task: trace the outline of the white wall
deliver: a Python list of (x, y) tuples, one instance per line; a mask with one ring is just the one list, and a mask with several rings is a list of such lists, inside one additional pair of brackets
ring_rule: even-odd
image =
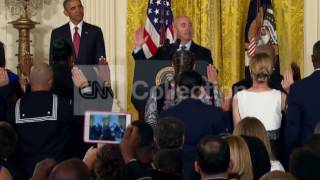
[[(107, 58), (111, 66), (112, 86), (119, 101), (121, 108), (126, 109), (127, 105), (127, 91), (126, 84), (127, 86), (126, 61), (126, 32), (127, 4), (127, 0), (82, 0), (85, 10), (85, 21), (100, 26), (103, 32), (106, 46)], [(50, 40), (51, 30), (66, 23), (69, 19), (63, 15), (63, 11), (62, 0), (51, 0), (54, 2), (49, 6), (45, 6), (43, 10), (39, 12), (36, 16), (32, 17), (32, 20), (42, 23), (31, 31), (31, 52), (34, 56), (34, 61), (48, 61), (48, 55)], [(4, 42), (6, 47), (7, 67), (16, 73), (17, 57), (14, 55), (17, 53), (18, 45), (16, 41), (18, 37), (18, 32), (8, 22), (12, 21), (18, 18), (17, 16), (12, 17), (8, 8), (5, 7), (4, 0), (0, 0), (0, 41)]]
[(305, 0), (304, 3), (304, 11), (305, 15), (304, 20), (304, 31), (305, 35), (304, 46), (304, 57), (305, 55), (304, 62), (304, 75), (306, 76), (312, 73), (313, 72), (313, 68), (311, 58), (312, 51), (313, 45), (316, 41), (320, 39), (320, 0)]

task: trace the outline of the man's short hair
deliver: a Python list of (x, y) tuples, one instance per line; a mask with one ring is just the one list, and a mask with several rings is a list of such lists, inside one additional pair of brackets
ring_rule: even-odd
[(181, 149), (161, 149), (156, 153), (155, 157), (154, 162), (156, 168), (164, 172), (174, 174), (182, 174), (183, 165), (182, 154), (183, 153)]
[(0, 159), (5, 159), (9, 157), (14, 151), (17, 140), (17, 136), (15, 131), (11, 125), (5, 122), (0, 122)]
[(317, 151), (320, 155), (320, 134), (313, 134), (306, 142), (304, 145), (304, 147), (307, 147), (314, 150), (315, 151)]
[[(64, 0), (63, 2), (63, 6), (66, 11), (67, 8), (67, 4), (69, 1), (73, 1), (71, 0)], [(82, 1), (80, 0), (79, 0), (80, 2)]]
[(67, 8), (67, 3), (72, 0), (64, 0), (63, 2), (63, 6), (66, 11)]
[(167, 117), (159, 119), (159, 120), (158, 124), (155, 130), (155, 138), (159, 149), (168, 148), (166, 149), (180, 148), (183, 144), (183, 139), (185, 132), (185, 127), (183, 122), (179, 119), (175, 117)]
[(60, 163), (56, 166), (55, 167), (50, 174), (50, 175), (48, 180), (89, 180), (90, 178), (90, 173), (86, 165), (80, 160), (75, 158), (73, 159), (66, 160)]
[(226, 172), (228, 170), (230, 161), (230, 151), (228, 143), (224, 140), (219, 137), (215, 136), (207, 136), (203, 138), (202, 138), (198, 147), (198, 159), (199, 165), (201, 169), (205, 174), (210, 175), (222, 173)]
[(203, 79), (201, 75), (195, 71), (190, 71), (188, 72), (184, 72), (180, 74), (177, 81), (180, 92), (182, 96), (186, 96), (197, 95), (200, 91), (200, 87), (204, 85), (204, 83)]
[(64, 0), (63, 2), (63, 6), (66, 11), (66, 9), (67, 3), (71, 0)]
[(309, 148), (297, 148), (299, 149), (295, 149), (293, 153), (291, 154), (290, 159), (289, 172), (299, 179), (320, 179), (320, 165), (319, 167), (320, 161), (320, 155), (316, 152)]
[(146, 147), (153, 144), (154, 142), (154, 135), (152, 127), (149, 124), (142, 120), (137, 120), (133, 122), (132, 121), (132, 126), (136, 126), (138, 129), (140, 139), (139, 148), (141, 148)]
[(48, 83), (48, 81), (53, 79), (53, 72), (51, 68), (48, 64), (44, 63), (37, 63), (32, 66), (30, 73), (30, 81), (31, 85), (34, 84), (44, 84)]
[(316, 58), (317, 61), (320, 61), (320, 41), (318, 41), (314, 44), (313, 49), (313, 54)]

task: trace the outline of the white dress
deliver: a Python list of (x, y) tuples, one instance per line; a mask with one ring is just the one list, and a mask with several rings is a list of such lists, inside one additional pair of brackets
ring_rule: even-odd
[(253, 92), (246, 90), (241, 91), (236, 94), (238, 102), (238, 107), (241, 120), (246, 117), (255, 117), (260, 120), (265, 127), (267, 131), (271, 131), (280, 129), (282, 117), (281, 110), (281, 91), (273, 89), (272, 90), (261, 92)]

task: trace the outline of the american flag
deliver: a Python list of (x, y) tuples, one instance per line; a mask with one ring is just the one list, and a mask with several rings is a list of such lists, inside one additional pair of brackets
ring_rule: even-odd
[(247, 53), (250, 58), (254, 56), (253, 55), (255, 54), (255, 52), (257, 45), (257, 39), (260, 39), (257, 37), (252, 37), (249, 43)]
[(142, 47), (146, 58), (149, 58), (156, 54), (158, 47), (159, 47), (164, 44), (165, 40), (168, 38), (171, 44), (174, 40), (173, 15), (172, 13), (171, 6), (171, 0), (149, 0), (149, 2), (147, 12), (147, 17), (145, 26), (144, 31), (144, 38), (148, 37), (147, 41), (146, 42)]
[(244, 37), (245, 35), (245, 42), (247, 46), (245, 57), (245, 74), (246, 78), (250, 78), (249, 63), (251, 57), (254, 56), (257, 46), (259, 46), (259, 42), (261, 33), (261, 28), (264, 24), (264, 12), (266, 11), (267, 7), (270, 7), (272, 3), (272, 0), (250, 0), (250, 2), (245, 30)]

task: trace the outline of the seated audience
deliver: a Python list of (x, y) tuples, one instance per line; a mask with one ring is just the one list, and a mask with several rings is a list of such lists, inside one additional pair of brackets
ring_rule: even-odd
[(253, 85), (249, 89), (240, 91), (236, 93), (233, 99), (233, 113), (234, 129), (240, 121), (240, 120), (246, 117), (255, 117), (259, 119), (262, 123), (267, 131), (271, 143), (276, 150), (276, 146), (279, 142), (280, 136), (280, 129), (282, 118), (282, 112), (286, 105), (286, 95), (280, 91), (270, 88), (267, 82), (272, 72), (273, 68), (273, 61), (267, 54), (262, 53), (254, 55), (250, 62), (250, 66), (251, 76), (253, 81)]
[(320, 179), (320, 165), (319, 167), (320, 161), (320, 157), (319, 152), (317, 152), (309, 148), (298, 148), (291, 154), (289, 168), (289, 172), (297, 178), (297, 179), (302, 180), (316, 180)]
[(182, 155), (183, 157), (182, 150), (180, 149), (159, 149), (155, 155), (154, 160), (154, 165), (157, 170), (170, 174), (173, 174), (178, 176), (182, 176), (183, 164)]
[(228, 174), (229, 171), (232, 166), (232, 164), (230, 158), (230, 151), (228, 143), (226, 141), (214, 136), (207, 136), (203, 138), (202, 138), (198, 147), (197, 159), (194, 164), (195, 164), (195, 169), (201, 176), (201, 180), (214, 179), (222, 180), (225, 179), (229, 179)]
[(14, 151), (17, 140), (17, 136), (14, 130), (11, 126), (11, 125), (5, 122), (0, 122), (0, 179), (3, 180), (11, 180), (13, 179), (9, 171), (6, 166), (7, 166), (7, 158), (9, 158)]
[(184, 169), (184, 178), (190, 178), (190, 175), (188, 175), (194, 167), (193, 164), (196, 154), (196, 147), (199, 142), (201, 138), (207, 135), (217, 135), (225, 132), (225, 121), (223, 121), (223, 117), (222, 110), (212, 106), (204, 103), (200, 100), (202, 96), (203, 80), (200, 74), (194, 71), (181, 73), (177, 81), (178, 88), (177, 91), (179, 97), (180, 95), (181, 102), (178, 104), (160, 113), (160, 118), (173, 116), (179, 118), (185, 125), (185, 142), (183, 147), (185, 164), (186, 163), (190, 165)]
[(16, 102), (16, 108), (14, 126), (18, 135), (17, 151), (12, 161), (17, 172), (15, 175), (19, 176), (15, 179), (25, 179), (31, 177), (36, 163), (46, 158), (52, 158), (58, 161), (64, 160), (69, 156), (70, 136), (70, 131), (72, 127), (73, 120), (72, 115), (72, 106), (69, 99), (61, 98), (50, 92), (53, 80), (53, 73), (49, 65), (44, 63), (34, 64), (31, 70), (29, 79), (31, 87), (31, 92), (26, 94)]
[(266, 148), (262, 142), (262, 141), (255, 137), (247, 136), (242, 135), (242, 137), (246, 142), (249, 149), (251, 158), (252, 166), (253, 173), (254, 179), (258, 179), (265, 174), (270, 171), (271, 168), (270, 159), (267, 152)]
[(90, 173), (87, 167), (81, 160), (77, 159), (70, 159), (62, 162), (55, 166), (50, 174), (49, 179), (47, 180), (90, 180)]
[(276, 171), (272, 171), (262, 176), (259, 180), (297, 180), (297, 178), (296, 178), (291, 174), (286, 172), (275, 170)]
[(277, 170), (284, 171), (284, 169), (280, 162), (277, 160), (273, 152), (270, 144), (269, 139), (267, 136), (267, 132), (264, 127), (262, 123), (256, 118), (252, 117), (247, 117), (243, 119), (239, 122), (239, 123), (235, 128), (233, 132), (233, 135), (239, 135), (252, 136), (257, 138), (261, 140), (265, 146), (268, 152), (268, 154), (271, 160), (271, 171)]
[(146, 168), (141, 165), (134, 157), (135, 152), (138, 147), (140, 142), (139, 131), (138, 127), (134, 126), (129, 126), (131, 127), (128, 127), (120, 144), (121, 153), (124, 160), (125, 161), (128, 172), (128, 178), (131, 179), (151, 179), (158, 180), (158, 179), (179, 180), (183, 178), (174, 174), (168, 173), (150, 168)]
[(253, 171), (252, 162), (249, 149), (244, 139), (240, 136), (231, 136), (226, 139), (230, 148), (230, 158), (232, 162), (232, 166), (229, 172), (230, 176), (230, 178), (236, 178), (234, 179), (244, 180), (253, 179)]
[(167, 117), (159, 119), (159, 120), (158, 124), (155, 130), (155, 141), (158, 148), (159, 149), (171, 149), (182, 148), (184, 141), (185, 129), (184, 124), (181, 120), (174, 117)]

